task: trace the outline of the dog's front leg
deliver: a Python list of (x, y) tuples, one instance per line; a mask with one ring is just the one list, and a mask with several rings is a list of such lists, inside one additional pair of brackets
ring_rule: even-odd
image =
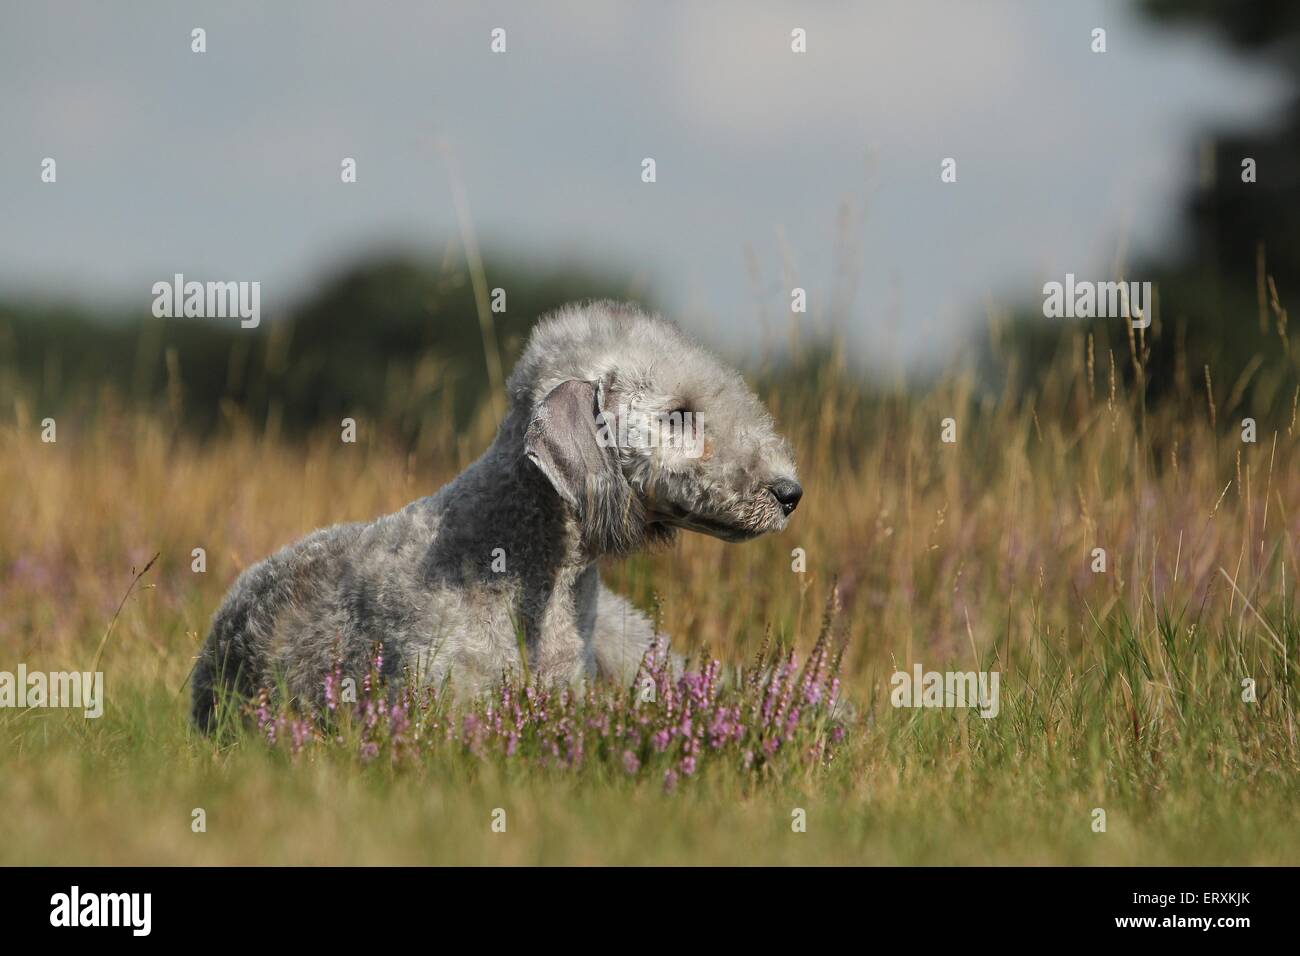
[[(657, 639), (665, 649), (668, 645), (667, 636), (656, 632), (651, 620), (624, 598), (601, 585), (598, 591), (592, 641), (594, 661), (599, 675), (627, 687), (631, 685), (640, 668), (643, 659)], [(681, 673), (681, 663), (677, 656), (673, 654), (674, 674)]]
[(589, 670), (587, 659), (588, 653), (581, 638), (576, 632), (547, 634), (543, 630), (533, 666), (533, 673), (539, 682), (559, 686), (579, 683)]
[(561, 574), (536, 622), (536, 628), (530, 648), (531, 667), (538, 680), (554, 685), (576, 684), (596, 669), (591, 636), (596, 610), (596, 595), (599, 584), (594, 565), (572, 575)]

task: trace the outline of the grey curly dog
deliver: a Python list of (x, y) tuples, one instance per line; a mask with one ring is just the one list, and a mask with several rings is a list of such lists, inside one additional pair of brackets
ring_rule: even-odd
[(213, 729), (219, 690), (236, 700), (273, 687), (319, 707), (326, 676), (340, 662), (345, 674), (365, 674), (376, 644), (382, 648), (384, 673), (472, 694), (525, 664), (534, 677), (556, 683), (598, 676), (630, 683), (656, 634), (650, 620), (598, 579), (597, 560), (669, 541), (680, 528), (738, 542), (784, 528), (802, 494), (791, 453), (764, 407), (741, 378), (674, 325), (626, 304), (598, 302), (568, 306), (539, 322), (508, 382), (510, 408), (492, 444), (474, 464), (441, 490), (375, 521), (320, 529), (242, 573), (216, 613), (193, 673), (193, 719), (200, 729)]

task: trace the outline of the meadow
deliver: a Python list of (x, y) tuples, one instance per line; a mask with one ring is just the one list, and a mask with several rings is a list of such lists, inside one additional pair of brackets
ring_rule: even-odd
[[(787, 532), (738, 546), (684, 533), (671, 548), (604, 568), (609, 584), (655, 614), (677, 649), (730, 675), (765, 646), (793, 649), (802, 664), (822, 646), (843, 647), (834, 751), (763, 763), (707, 741), (688, 774), (664, 764), (632, 772), (591, 721), (601, 703), (573, 715), (588, 744), (583, 760), (547, 760), (538, 738), (513, 753), (468, 741), (462, 716), (451, 713), (402, 759), (365, 759), (354, 724), (303, 747), (268, 744), (264, 725), (211, 741), (189, 728), (186, 679), (211, 615), (239, 570), (321, 524), (370, 519), (435, 490), (483, 450), (495, 426), (488, 408), (465, 428), (431, 419), (415, 441), (392, 438), (379, 421), (358, 421), (358, 442), (347, 445), (333, 426), (292, 438), (229, 407), (215, 436), (200, 440), (179, 425), (183, 381), (156, 408), (131, 407), (107, 393), (58, 418), (57, 442), (41, 441), (42, 409), (15, 395), (0, 424), (0, 668), (104, 670), (106, 707), (98, 720), (56, 709), (0, 710), (0, 862), (8, 864), (1293, 864), (1300, 859), (1300, 758), (1296, 737), (1300, 472), (1294, 395), (1278, 393), (1268, 408), (1248, 408), (1238, 383), (1192, 373), (1156, 405), (1147, 403), (1140, 343), (1103, 344), (1082, 333), (1066, 338), (1033, 389), (1022, 388), (1011, 358), (994, 379), (960, 367), (917, 390), (870, 387), (832, 351), (804, 357), (799, 377), (760, 368), (753, 377), (795, 450), (806, 495)], [(924, 670), (998, 671), (1001, 698), (995, 718), (975, 709), (892, 707), (891, 674)], [(793, 747), (827, 739), (829, 719), (792, 738)], [(1242, 441), (1244, 417), (1258, 418), (1256, 441)], [(193, 571), (193, 548), (205, 549), (206, 570)]]

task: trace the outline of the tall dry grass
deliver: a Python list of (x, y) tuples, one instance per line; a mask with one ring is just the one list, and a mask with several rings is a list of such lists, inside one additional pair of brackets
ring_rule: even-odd
[[(1036, 392), (987, 395), (971, 371), (944, 377), (923, 392), (874, 392), (832, 356), (804, 368), (803, 385), (766, 389), (765, 399), (795, 448), (806, 493), (787, 533), (739, 546), (685, 534), (668, 550), (608, 566), (606, 580), (657, 616), (679, 646), (736, 661), (751, 656), (767, 631), (805, 646), (815, 636), (825, 596), (837, 581), (849, 645), (845, 687), (864, 719), (829, 796), (803, 789), (841, 828), (793, 853), (773, 845), (765, 858), (885, 859), (1148, 862), (1137, 855), (1158, 843), (1164, 859), (1186, 862), (1211, 847), (1219, 859), (1275, 860), (1296, 842), (1269, 844), (1269, 828), (1296, 822), (1285, 798), (1299, 781), (1294, 720), (1297, 633), (1294, 597), (1300, 517), (1297, 427), (1292, 409), (1251, 410), (1215, 388), (1148, 408), (1127, 361), (1080, 336), (1064, 349)], [(293, 442), (232, 412), (222, 436), (202, 444), (178, 429), (175, 408), (128, 412), (109, 399), (57, 424), (57, 443), (40, 441), (41, 410), (19, 400), (1, 427), (0, 668), (21, 660), (42, 669), (87, 668), (136, 568), (160, 554), (113, 628), (103, 654), (118, 730), (81, 729), (37, 715), (0, 714), (0, 761), (10, 765), (4, 793), (34, 821), (26, 834), (5, 823), (24, 860), (109, 859), (112, 844), (75, 850), (52, 829), (51, 808), (75, 812), (91, 768), (117, 767), (107, 800), (82, 806), (96, 820), (124, 803), (161, 806), (216, 791), (249, 819), (248, 841), (196, 849), (136, 813), (136, 829), (115, 848), (132, 859), (243, 861), (275, 860), (411, 860), (410, 832), (374, 834), (374, 846), (359, 847), (342, 835), (344, 820), (318, 801), (345, 787), (347, 812), (368, 813), (383, 801), (419, 807), (414, 791), (352, 792), (347, 769), (294, 770), (247, 755), (211, 754), (185, 730), (184, 682), (212, 612), (239, 570), (319, 525), (372, 518), (436, 489), (487, 446), (493, 425), (487, 413), (464, 434), (432, 422), (415, 449), (388, 442), (378, 422), (359, 421), (358, 443), (345, 445), (332, 427)], [(538, 801), (571, 799), (571, 791), (514, 780), (522, 800), (572, 842), (488, 850), (466, 837), (440, 858), (575, 861), (690, 858), (679, 834), (631, 844), (616, 834), (617, 806), (650, 799), (612, 790), (608, 807), (588, 793), (584, 813), (558, 819)], [(889, 674), (919, 662), (928, 669), (999, 669), (1004, 675), (1003, 716), (990, 722), (888, 707)], [(1105, 795), (1149, 816), (1147, 833), (1102, 855), (1062, 819), (1082, 816)], [(697, 809), (677, 805), (682, 827), (782, 817), (723, 780)], [(337, 834), (338, 853), (311, 848), (308, 833), (279, 847), (265, 818), (281, 798), (298, 802), (302, 820)], [(484, 781), (439, 782), (446, 818), (472, 820)], [(961, 842), (973, 815), (985, 814), (983, 841)], [(1241, 800), (1262, 802), (1256, 817), (1227, 822)], [(1241, 441), (1241, 417), (1259, 418), (1258, 442)], [(171, 774), (159, 753), (189, 768), (176, 782), (149, 782)], [(702, 838), (718, 861), (738, 861), (735, 849)], [(997, 840), (1028, 830), (1038, 842), (997, 848)], [(191, 571), (193, 548), (207, 551), (206, 573)], [(1242, 679), (1257, 681), (1257, 702), (1242, 701)], [(231, 760), (256, 762), (243, 784)], [(1106, 572), (1093, 572), (1094, 548), (1105, 549)], [(922, 804), (936, 830), (917, 830)], [(793, 571), (794, 549), (803, 549), (806, 571)], [(957, 441), (940, 440), (950, 417)], [(876, 807), (869, 823), (856, 808)]]
[[(941, 381), (922, 394), (870, 392), (837, 361), (823, 362), (802, 388), (771, 389), (764, 396), (795, 449), (806, 494), (787, 533), (737, 547), (687, 533), (669, 550), (610, 565), (604, 571), (614, 585), (657, 613), (677, 640), (743, 656), (765, 626), (792, 635), (812, 635), (826, 590), (837, 579), (852, 641), (850, 667), (860, 673), (879, 663), (980, 653), (1049, 630), (1066, 647), (1079, 644), (1112, 609), (1176, 605), (1250, 624), (1255, 604), (1280, 605), (1295, 574), (1300, 497), (1294, 420), (1282, 413), (1276, 428), (1261, 413), (1257, 443), (1242, 443), (1240, 420), (1249, 409), (1190, 412), (1172, 403), (1145, 412), (1101, 354), (1088, 369), (1086, 339), (1079, 339), (1052, 376), (1050, 391), (1021, 400), (979, 395), (971, 372)], [(359, 421), (357, 444), (344, 444), (334, 427), (293, 442), (235, 417), (220, 439), (201, 444), (176, 428), (173, 415), (109, 410), (57, 421), (57, 443), (41, 442), (40, 411), (19, 399), (3, 428), (0, 562), (5, 566), (3, 636), (7, 651), (76, 654), (119, 598), (133, 567), (159, 551), (154, 590), (140, 606), (178, 615), (183, 628), (154, 626), (120, 638), (123, 654), (136, 639), (161, 660), (181, 660), (238, 571), (317, 526), (373, 518), (434, 490), (468, 464), (490, 441), (493, 424), (486, 413), (463, 435), (434, 422), (415, 451), (386, 441), (380, 422)], [(207, 550), (207, 573), (191, 574), (191, 550)], [(1093, 548), (1105, 548), (1107, 573), (1091, 572)], [(942, 421), (954, 421), (956, 442), (941, 442)], [(791, 570), (796, 547), (806, 554), (806, 574)]]

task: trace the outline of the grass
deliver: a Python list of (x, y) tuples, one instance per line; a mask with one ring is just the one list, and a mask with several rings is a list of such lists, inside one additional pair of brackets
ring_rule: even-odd
[[(568, 767), (469, 751), (450, 717), (451, 736), (405, 760), (359, 760), (355, 737), (301, 749), (268, 746), (256, 728), (216, 744), (188, 729), (186, 677), (212, 612), (241, 568), (316, 526), (380, 515), (435, 489), (487, 445), (492, 422), (437, 434), (415, 452), (384, 440), (380, 425), (361, 421), (357, 445), (342, 444), (332, 429), (293, 442), (230, 411), (222, 435), (201, 444), (176, 427), (174, 413), (128, 411), (110, 400), (59, 420), (56, 444), (40, 442), (40, 409), (11, 394), (13, 414), (1, 427), (0, 669), (88, 669), (101, 646), (108, 704), (98, 721), (60, 710), (0, 710), (0, 863), (711, 863), (1286, 864), (1300, 859), (1300, 764), (1295, 729), (1300, 618), (1294, 602), (1300, 517), (1297, 429), (1292, 408), (1243, 409), (1238, 389), (1186, 391), (1148, 408), (1139, 369), (1081, 337), (1068, 342), (1039, 389), (984, 395), (970, 374), (953, 373), (918, 393), (868, 391), (832, 357), (809, 366), (806, 385), (767, 396), (799, 459), (806, 495), (787, 533), (736, 547), (687, 534), (671, 549), (605, 568), (610, 585), (656, 613), (678, 649), (733, 665), (752, 659), (766, 635), (808, 656), (833, 585), (839, 594), (843, 692), (857, 710), (832, 758), (755, 772), (728, 750), (667, 789), (660, 773), (625, 774), (614, 756)], [(998, 670), (1001, 712), (989, 720), (968, 709), (903, 709), (890, 706), (890, 675), (919, 663), (927, 670)], [(1240, 418), (1259, 418), (1258, 442), (1242, 443)], [(129, 584), (156, 552), (160, 556), (122, 605)], [(956, 442), (940, 441), (943, 419), (954, 418)], [(206, 571), (191, 570), (196, 547), (206, 549)], [(1106, 572), (1094, 573), (1094, 548), (1105, 548)], [(191, 830), (194, 809), (205, 811), (206, 833)], [(791, 829), (796, 809), (806, 812), (806, 833)], [(1094, 832), (1094, 809), (1106, 811), (1106, 831)], [(505, 833), (493, 830), (495, 810), (505, 810)], [(1254, 702), (1243, 700), (1243, 679), (1254, 680)]]

